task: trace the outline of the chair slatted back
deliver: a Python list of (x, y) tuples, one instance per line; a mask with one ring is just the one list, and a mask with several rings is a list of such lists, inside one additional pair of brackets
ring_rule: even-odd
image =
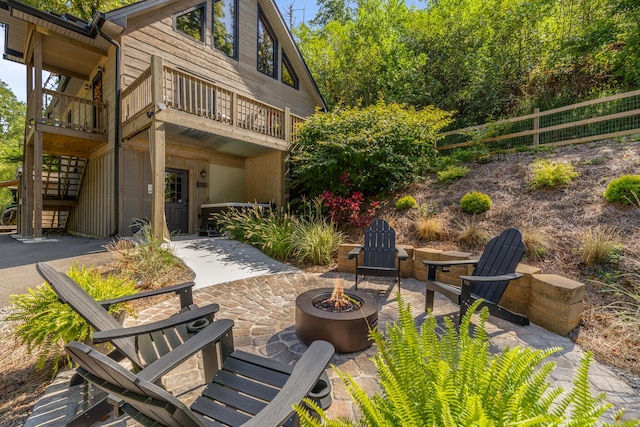
[(396, 240), (395, 231), (384, 219), (377, 219), (364, 231), (363, 262), (362, 266), (388, 268), (393, 269), (396, 265), (396, 251), (395, 242)]
[[(493, 276), (514, 273), (518, 264), (523, 256), (525, 249), (522, 235), (518, 229), (510, 228), (491, 240), (486, 246), (473, 272), (472, 276)], [(471, 291), (473, 296), (482, 298), (487, 301), (497, 304), (505, 291), (509, 281), (499, 281), (497, 282), (484, 282), (481, 284), (473, 284)]]
[(79, 366), (78, 373), (87, 380), (106, 392), (126, 402), (122, 409), (137, 421), (145, 425), (163, 425), (173, 427), (205, 426), (204, 422), (181, 402), (164, 389), (152, 383), (141, 379), (105, 355), (81, 343), (71, 342), (66, 346), (66, 350), (69, 355)]
[[(82, 317), (94, 330), (101, 331), (117, 329), (121, 329), (122, 325), (114, 318), (80, 286), (75, 281), (65, 274), (59, 272), (49, 265), (41, 262), (36, 265), (36, 268), (42, 277), (46, 280), (57, 295), (60, 301), (68, 305)], [(142, 364), (136, 351), (135, 338), (122, 338), (113, 340), (112, 343), (120, 352), (132, 362), (137, 369), (142, 369)]]

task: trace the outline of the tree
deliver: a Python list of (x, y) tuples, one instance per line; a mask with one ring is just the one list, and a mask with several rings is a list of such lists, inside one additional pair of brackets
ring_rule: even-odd
[(90, 21), (97, 12), (105, 12), (119, 8), (135, 2), (137, 0), (92, 0), (88, 1), (78, 0), (24, 0), (25, 3), (42, 10), (61, 14), (68, 13), (85, 20)]
[[(22, 159), (22, 145), (24, 138), (24, 129), (26, 105), (22, 102), (18, 101), (15, 95), (7, 85), (0, 79), (0, 181), (5, 181), (14, 179), (16, 174), (16, 170)], [(11, 194), (7, 188), (0, 188), (0, 212), (5, 207), (12, 202)]]

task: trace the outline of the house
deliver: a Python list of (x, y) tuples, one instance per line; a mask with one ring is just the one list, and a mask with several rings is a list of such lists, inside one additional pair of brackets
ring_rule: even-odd
[(167, 237), (169, 232), (194, 233), (198, 231), (202, 205), (239, 202), (271, 203), (281, 207), (286, 201), (285, 178), (287, 155), (296, 138), (296, 126), (325, 104), (284, 21), (273, 0), (144, 0), (107, 13), (98, 13), (90, 23), (69, 15), (50, 14), (14, 0), (0, 0), (0, 22), (7, 25), (4, 58), (26, 65), (28, 106), (23, 171), (20, 183), (18, 233), (25, 237), (40, 238), (45, 228), (64, 228), (67, 232), (89, 236), (130, 236), (132, 223), (138, 218), (149, 218), (156, 233)]

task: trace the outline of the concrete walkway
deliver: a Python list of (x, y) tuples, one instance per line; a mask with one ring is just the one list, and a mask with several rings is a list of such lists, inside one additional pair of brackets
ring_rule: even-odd
[[(334, 281), (341, 280), (348, 289), (353, 284), (354, 276), (333, 273), (319, 274), (294, 273), (257, 276), (252, 274), (271, 264), (262, 259), (252, 268), (248, 251), (239, 256), (239, 264), (247, 264), (236, 271), (253, 275), (198, 289), (193, 295), (197, 304), (219, 303), (220, 309), (217, 318), (234, 319), (234, 340), (236, 348), (291, 363), (299, 358), (306, 348), (297, 338), (294, 327), (295, 297), (308, 289), (333, 286)], [(520, 345), (541, 349), (560, 346), (563, 350), (547, 359), (556, 362), (557, 367), (549, 378), (553, 386), (569, 388), (578, 363), (584, 352), (568, 339), (548, 332), (534, 325), (520, 327), (496, 318), (490, 318), (487, 330), (490, 336), (492, 351)], [(79, 388), (67, 387), (69, 373), (62, 373), (39, 401), (25, 426), (63, 426), (67, 418), (80, 401)], [(233, 251), (232, 241), (221, 242), (216, 239), (206, 239), (201, 241), (177, 244), (179, 254), (199, 254), (197, 262), (204, 266), (197, 274), (199, 283), (214, 284), (231, 269), (233, 256), (220, 251), (222, 246)], [(633, 389), (604, 365), (594, 361), (589, 372), (594, 393), (607, 392), (608, 400), (618, 408), (625, 407), (628, 411), (627, 416), (640, 418), (640, 398)], [(378, 390), (374, 366), (370, 359), (376, 353), (373, 347), (356, 353), (336, 354), (330, 362), (348, 373), (370, 394)], [(190, 403), (203, 387), (199, 361), (194, 358), (163, 379), (164, 385), (186, 403)], [(397, 319), (396, 287), (391, 282), (372, 281), (361, 284), (358, 289), (368, 292), (379, 301), (379, 327), (383, 329), (388, 322)], [(329, 416), (359, 417), (358, 411), (334, 371), (328, 370), (332, 385), (333, 403), (329, 410)], [(405, 279), (402, 285), (402, 297), (410, 304), (417, 324), (424, 322), (424, 284), (414, 279)], [(128, 318), (127, 324), (152, 321), (163, 318), (175, 312), (178, 302), (169, 300), (140, 312), (137, 320)], [(456, 314), (459, 308), (437, 294), (434, 313), (439, 319)], [(117, 419), (111, 419), (101, 424), (112, 426), (136, 425), (130, 418), (124, 416)], [(185, 259), (188, 266), (194, 260)], [(209, 246), (211, 254), (205, 255)]]

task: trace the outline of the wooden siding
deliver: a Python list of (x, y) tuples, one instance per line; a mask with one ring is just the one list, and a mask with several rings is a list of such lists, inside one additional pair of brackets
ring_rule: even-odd
[(274, 202), (279, 208), (285, 203), (284, 186), (284, 164), (283, 153), (275, 153), (273, 154), (245, 160), (245, 194), (250, 202), (256, 201), (261, 203)]
[[(172, 4), (134, 19), (129, 20), (127, 29), (121, 40), (123, 56), (123, 79), (125, 87), (132, 83), (150, 64), (152, 54), (162, 57), (165, 65), (188, 71), (223, 87), (227, 87), (247, 96), (281, 108), (288, 106), (293, 114), (304, 116), (312, 115), (315, 110), (314, 91), (309, 88), (309, 84), (301, 84), (300, 89), (296, 90), (276, 79), (267, 76), (256, 70), (257, 2), (240, 1), (238, 28), (239, 32), (238, 51), (238, 61), (211, 47), (210, 29), (206, 31), (204, 43), (196, 41), (180, 34), (173, 29), (173, 14), (194, 5), (201, 4), (200, 0)], [(279, 39), (278, 70), (280, 70), (281, 53), (280, 49), (284, 48), (299, 77), (305, 73), (299, 62), (295, 63), (296, 53), (292, 44), (287, 41), (285, 30), (271, 22)], [(210, 11), (207, 9), (207, 19), (210, 20)]]
[(113, 150), (103, 155), (94, 157), (89, 160), (80, 191), (80, 195), (78, 199), (78, 205), (71, 210), (67, 226), (67, 230), (72, 233), (91, 236), (105, 237), (115, 231), (113, 186), (114, 182), (114, 159)]

